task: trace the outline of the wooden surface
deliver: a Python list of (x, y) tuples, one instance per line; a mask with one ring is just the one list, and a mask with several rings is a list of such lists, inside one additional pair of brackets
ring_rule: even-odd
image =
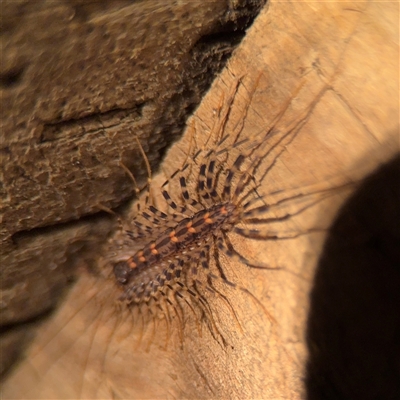
[[(159, 324), (152, 338), (151, 327), (145, 330), (124, 311), (117, 311), (110, 299), (116, 293), (111, 282), (84, 272), (55, 317), (42, 327), (25, 360), (3, 386), (3, 398), (242, 398), (284, 399), (305, 397), (304, 379), (306, 374), (307, 347), (306, 338), (309, 296), (326, 232), (315, 232), (289, 240), (265, 241), (240, 241), (233, 236), (233, 242), (243, 254), (283, 269), (275, 271), (252, 270), (240, 263), (225, 259), (224, 266), (231, 279), (250, 290), (276, 320), (273, 324), (259, 306), (243, 293), (223, 288), (239, 319), (242, 331), (220, 299), (209, 300), (228, 345), (224, 346), (205, 328), (198, 332), (195, 319), (190, 317), (181, 332), (178, 323), (172, 323), (166, 348), (166, 325)], [(251, 138), (272, 128), (278, 135), (297, 127), (298, 132), (263, 181), (261, 192), (268, 194), (278, 190), (306, 193), (314, 188), (334, 187), (347, 182), (357, 182), (398, 152), (398, 126), (399, 116), (398, 93), (398, 3), (328, 3), (272, 2), (260, 15), (223, 72), (202, 102), (182, 140), (169, 151), (162, 168), (164, 174), (154, 178), (154, 188), (182, 164), (189, 149), (194, 129), (200, 143), (218, 115), (218, 110), (227, 102), (238, 79), (243, 78), (225, 131), (234, 130), (237, 121), (245, 120), (243, 134)], [(314, 228), (327, 230), (341, 206), (357, 186), (353, 185), (350, 189), (334, 191), (332, 195), (287, 222), (269, 227), (275, 232), (302, 232)], [(292, 214), (299, 205), (294, 202)], [(250, 101), (248, 113), (243, 111)], [(138, 338), (143, 333), (142, 341), (138, 345)]]
[[(75, 276), (76, 266), (86, 260), (93, 266), (100, 245), (114, 228), (115, 219), (100, 210), (118, 207), (132, 197), (134, 190), (131, 179), (120, 165), (121, 161), (134, 172), (139, 185), (146, 179), (146, 170), (134, 137), (140, 138), (152, 168), (156, 168), (165, 154), (166, 148), (182, 134), (186, 119), (193, 111), (259, 11), (265, 0), (247, 1), (233, 4), (229, 0), (208, 2), (199, 8), (197, 3), (152, 0), (135, 2), (125, 0), (93, 2), (79, 0), (9, 1), (1, 1), (0, 124), (1, 128), (0, 161), (0, 323), (7, 331), (0, 341), (0, 351), (15, 355), (29, 336), (28, 323), (54, 308)], [(0, 377), (14, 359), (3, 356), (0, 360)], [(21, 331), (15, 324), (25, 324), (25, 329)]]

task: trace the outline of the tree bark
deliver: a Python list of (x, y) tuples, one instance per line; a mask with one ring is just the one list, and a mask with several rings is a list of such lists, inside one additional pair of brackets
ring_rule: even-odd
[[(152, 1), (115, 1), (89, 2), (79, 1), (4, 1), (1, 6), (2, 30), (1, 42), (2, 60), (0, 74), (1, 106), (0, 213), (1, 270), (0, 283), (1, 294), (0, 323), (6, 332), (7, 354), (16, 354), (24, 341), (22, 333), (16, 325), (14, 350), (10, 348), (14, 324), (27, 323), (55, 307), (64, 290), (75, 277), (76, 266), (84, 260), (91, 264), (101, 244), (113, 229), (116, 221), (100, 211), (118, 207), (135, 193), (135, 188), (120, 162), (134, 172), (138, 184), (142, 186), (147, 173), (135, 139), (139, 138), (146, 151), (152, 168), (156, 169), (168, 146), (181, 135), (187, 117), (192, 113), (217, 72), (221, 70), (263, 4), (263, 0), (234, 2), (226, 1), (207, 2), (201, 7), (194, 2)], [(8, 368), (13, 359), (3, 357), (0, 373)]]
[[(398, 153), (399, 106), (398, 101), (398, 4), (362, 3), (320, 3), (272, 2), (262, 12), (190, 121), (182, 140), (171, 148), (162, 164), (162, 172), (152, 180), (156, 189), (184, 163), (191, 149), (221, 133), (210, 131), (233, 98), (224, 133), (236, 132), (243, 123), (242, 135), (252, 141), (270, 131), (276, 138), (291, 132), (290, 140), (274, 163), (266, 155), (262, 170), (272, 167), (262, 179), (261, 194), (300, 193), (305, 194), (330, 188), (329, 196), (313, 197), (315, 204), (296, 215), (302, 206), (295, 202), (289, 210), (294, 218), (266, 227), (284, 237), (287, 232), (305, 233), (288, 240), (241, 240), (232, 234), (234, 247), (246, 257), (268, 263), (275, 271), (250, 268), (235, 260), (220, 256), (228, 278), (253, 294), (219, 285), (232, 309), (218, 296), (209, 296), (210, 307), (225, 343), (203, 322), (188, 312), (184, 324), (174, 319), (169, 325), (160, 320), (146, 326), (133, 319), (125, 309), (116, 309), (114, 301), (116, 289), (113, 280), (83, 272), (54, 317), (40, 328), (26, 359), (9, 378), (3, 389), (3, 398), (284, 398), (302, 398), (311, 393), (312, 383), (304, 388), (304, 378), (316, 373), (306, 368), (309, 351), (324, 352), (321, 340), (308, 330), (310, 298), (328, 230), (342, 205), (357, 189), (363, 179)], [(336, 393), (347, 395), (352, 392), (340, 386), (340, 377), (334, 384)], [(172, 181), (171, 190), (178, 197), (178, 188)], [(239, 80), (238, 93), (232, 95)], [(270, 138), (264, 142), (267, 150)]]

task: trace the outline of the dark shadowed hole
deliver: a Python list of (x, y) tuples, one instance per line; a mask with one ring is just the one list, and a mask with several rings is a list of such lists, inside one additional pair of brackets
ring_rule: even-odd
[(360, 188), (345, 205), (333, 225), (318, 266), (312, 293), (307, 338), (309, 353), (306, 381), (307, 399), (400, 399), (400, 155), (367, 178)]
[(1, 74), (0, 75), (0, 87), (5, 88), (9, 88), (15, 86), (21, 81), (23, 74), (25, 70), (25, 66), (19, 66)]

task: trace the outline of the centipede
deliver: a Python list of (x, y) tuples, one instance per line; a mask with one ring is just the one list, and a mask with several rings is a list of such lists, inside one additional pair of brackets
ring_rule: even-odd
[[(227, 258), (237, 261), (246, 268), (280, 271), (280, 266), (271, 266), (265, 260), (253, 259), (240, 253), (235, 247), (231, 237), (235, 235), (243, 240), (277, 240), (295, 237), (299, 232), (287, 236), (271, 231), (268, 224), (284, 221), (292, 217), (292, 212), (279, 212), (291, 201), (308, 199), (304, 206), (297, 210), (296, 215), (329, 195), (330, 190), (284, 195), (271, 202), (260, 190), (261, 183), (282, 153), (295, 138), (300, 127), (296, 126), (284, 132), (275, 129), (275, 122), (270, 129), (260, 131), (254, 138), (243, 135), (243, 121), (228, 132), (226, 128), (232, 105), (244, 81), (240, 77), (233, 86), (228, 99), (220, 99), (227, 106), (218, 108), (219, 122), (207, 133), (203, 145), (193, 147), (183, 164), (158, 187), (152, 185), (152, 173), (144, 150), (139, 138), (135, 138), (146, 165), (148, 178), (143, 201), (138, 203), (134, 215), (127, 223), (114, 247), (113, 259), (110, 263), (111, 275), (118, 289), (117, 300), (125, 307), (142, 315), (149, 314), (154, 318), (161, 315), (168, 321), (175, 318), (183, 324), (187, 308), (197, 316), (195, 309), (200, 310), (201, 314), (197, 319), (205, 319), (213, 332), (220, 334), (214, 311), (208, 301), (208, 294), (219, 297), (228, 307), (241, 330), (240, 321), (228, 297), (219, 291), (214, 283), (219, 282), (231, 289), (243, 292), (261, 308), (272, 325), (276, 319), (247, 288), (231, 280), (226, 274), (222, 259)], [(257, 86), (257, 82), (247, 91), (250, 103)], [(161, 196), (163, 205), (152, 198), (155, 191)], [(124, 167), (135, 184), (135, 177)], [(243, 118), (249, 110), (245, 109), (241, 111)], [(195, 134), (200, 135), (199, 130), (194, 128)]]

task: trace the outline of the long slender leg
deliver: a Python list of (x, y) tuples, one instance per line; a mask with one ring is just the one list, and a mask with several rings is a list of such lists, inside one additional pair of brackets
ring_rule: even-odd
[(176, 204), (177, 203), (173, 201), (168, 191), (164, 190), (163, 189), (162, 194), (169, 207), (171, 208), (176, 212), (186, 216), (188, 211), (186, 206), (180, 206)]
[[(273, 210), (278, 207), (290, 201), (295, 199), (304, 197), (304, 195), (293, 196), (292, 198), (288, 198), (282, 199), (272, 204), (266, 205), (261, 206), (244, 212), (242, 216), (242, 222), (247, 223), (252, 223), (256, 224), (278, 222), (285, 221), (295, 216), (300, 214), (319, 203), (325, 199), (330, 197), (332, 195), (330, 193), (322, 195), (318, 198), (305, 205), (296, 211), (292, 213), (287, 213), (283, 215), (274, 217), (261, 218), (257, 218), (258, 215), (262, 215), (264, 212)], [(309, 196), (308, 194), (305, 196)]]
[[(206, 245), (199, 255), (198, 263), (202, 268), (207, 278), (207, 283), (205, 283), (196, 278), (192, 278), (196, 285), (199, 285), (205, 289), (219, 296), (225, 303), (228, 307), (235, 319), (240, 329), (242, 330), (239, 320), (236, 313), (228, 299), (225, 295), (221, 293), (218, 289), (213, 286), (212, 277), (213, 276), (210, 271), (209, 265), (210, 253), (210, 245)], [(196, 267), (192, 267), (191, 273), (192, 277), (197, 275), (197, 265)]]
[[(213, 279), (222, 281), (226, 284), (234, 289), (240, 290), (242, 291), (252, 298), (254, 302), (258, 304), (270, 321), (272, 323), (276, 323), (275, 318), (268, 311), (264, 306), (249, 290), (242, 286), (236, 284), (227, 279), (222, 269), (222, 265), (217, 269), (221, 272), (219, 276), (212, 274), (209, 276)], [(251, 267), (255, 267), (254, 264), (247, 262), (249, 261), (235, 251), (227, 236), (224, 238), (219, 235), (216, 239), (216, 246), (221, 250), (229, 257), (237, 260), (242, 262)], [(278, 270), (279, 268), (266, 267), (262, 267), (258, 265), (254, 268)], [(226, 246), (224, 242), (227, 242)]]
[(186, 179), (182, 174), (179, 179), (181, 190), (182, 196), (186, 204), (195, 211), (199, 211), (203, 208), (201, 204), (195, 199), (191, 197), (188, 191), (187, 186)]
[(299, 232), (284, 232), (286, 233), (278, 232), (271, 232), (254, 229), (245, 229), (234, 227), (233, 231), (238, 234), (246, 238), (258, 240), (287, 240), (297, 238), (311, 233), (320, 232), (326, 232), (326, 229), (316, 228), (309, 229), (305, 231)]
[(147, 178), (147, 193), (145, 201), (145, 205), (147, 205), (151, 196), (151, 188), (152, 176), (151, 167), (149, 161), (145, 152), (137, 136), (136, 135), (136, 140), (140, 151), (143, 158), (145, 162), (148, 177)]
[(229, 257), (233, 259), (241, 262), (250, 267), (258, 269), (275, 270), (279, 270), (282, 268), (276, 267), (272, 267), (264, 263), (257, 261), (257, 263), (249, 260), (236, 251), (231, 243), (229, 238), (226, 233), (223, 232), (223, 237), (218, 237), (217, 242), (218, 249), (222, 251)]

